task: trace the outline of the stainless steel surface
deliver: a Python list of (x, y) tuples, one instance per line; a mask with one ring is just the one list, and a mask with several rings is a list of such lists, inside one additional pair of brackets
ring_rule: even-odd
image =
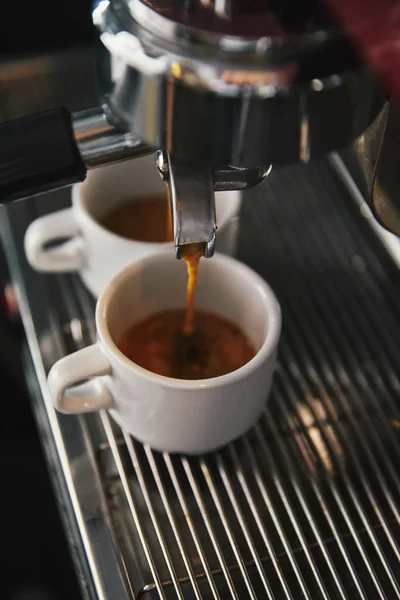
[(381, 112), (372, 124), (354, 144), (359, 162), (365, 179), (365, 184), (371, 207), (375, 216), (385, 228), (400, 236), (400, 202), (398, 198), (398, 177), (399, 169), (398, 148), (400, 140), (400, 113), (397, 106), (392, 101), (387, 101)]
[[(140, 0), (100, 0), (92, 14), (105, 48), (103, 89), (105, 102), (111, 114), (126, 131), (130, 131), (151, 146), (170, 152), (177, 161), (209, 163), (213, 171), (219, 165), (250, 168), (296, 162), (307, 162), (316, 156), (343, 147), (364, 131), (379, 111), (384, 99), (375, 78), (359, 61), (341, 33), (313, 23), (309, 32), (306, 18), (303, 31), (293, 34), (264, 7), (260, 14), (253, 15), (253, 29), (244, 33), (228, 29), (243, 21), (212, 18), (196, 20), (197, 11), (189, 9), (202, 3), (162, 0), (151, 3)], [(216, 22), (223, 24), (221, 31), (212, 30)], [(263, 34), (256, 32), (264, 24)]]
[(270, 173), (273, 165), (266, 167), (261, 167), (249, 169), (233, 167), (225, 168), (220, 168), (213, 171), (214, 191), (240, 190), (244, 190), (255, 186), (262, 182)]
[(168, 186), (174, 233), (174, 242), (177, 258), (182, 258), (182, 245), (194, 243), (205, 243), (205, 257), (209, 258), (214, 254), (216, 223), (214, 188), (212, 173), (208, 165), (197, 165), (178, 164), (171, 160), (169, 153), (165, 158), (163, 152), (158, 152), (158, 162), (160, 166), (160, 174)]
[(154, 149), (150, 148), (140, 140), (129, 133), (120, 130), (109, 122), (102, 108), (99, 107), (78, 112), (73, 115), (73, 126), (75, 138), (81, 156), (87, 168), (90, 169), (115, 162), (123, 160), (137, 157), (154, 152)]
[[(75, 276), (45, 276), (34, 273), (27, 266), (22, 247), (23, 231), (35, 216), (70, 200), (66, 191), (6, 207), (0, 222), (40, 390), (34, 397), (34, 406), (59, 463), (53, 475), (64, 480), (60, 501), (69, 504), (75, 525), (75, 547), (81, 547), (91, 575), (91, 589), (99, 599), (173, 598), (342, 599), (400, 599), (400, 478), (398, 470), (400, 455), (400, 348), (400, 283), (398, 267), (377, 235), (379, 231), (337, 158), (335, 163), (347, 179), (344, 185), (330, 164), (272, 172), (267, 182), (247, 193), (241, 217), (240, 257), (267, 278), (276, 291), (282, 305), (284, 328), (272, 398), (261, 421), (246, 437), (220, 452), (197, 459), (159, 454), (136, 443), (113, 423), (107, 413), (70, 418), (53, 412), (44, 379), (51, 364), (61, 356), (94, 340), (93, 300)], [(391, 238), (392, 249), (399, 243)]]

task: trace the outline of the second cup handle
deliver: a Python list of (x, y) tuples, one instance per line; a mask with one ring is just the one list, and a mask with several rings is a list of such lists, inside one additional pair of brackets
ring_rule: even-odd
[[(26, 233), (24, 242), (26, 255), (29, 263), (35, 270), (46, 272), (69, 272), (81, 269), (84, 265), (84, 242), (82, 238), (77, 236), (80, 232), (71, 207), (42, 217), (37, 219), (29, 226)], [(46, 248), (46, 244), (66, 238), (72, 238), (59, 246), (54, 248)]]
[[(113, 407), (113, 400), (110, 392), (107, 387), (98, 377), (112, 373), (112, 367), (97, 343), (60, 359), (51, 369), (48, 376), (48, 386), (55, 408), (62, 413), (73, 414), (92, 412)], [(74, 385), (83, 381), (78, 385)]]

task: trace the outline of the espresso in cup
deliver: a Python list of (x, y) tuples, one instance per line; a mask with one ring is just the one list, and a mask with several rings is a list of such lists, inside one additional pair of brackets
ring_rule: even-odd
[(99, 219), (100, 224), (106, 229), (116, 235), (132, 240), (153, 243), (173, 242), (172, 226), (172, 222), (168, 198), (166, 194), (159, 194), (157, 195), (145, 196), (125, 201), (121, 205), (114, 207)]
[(173, 309), (156, 313), (128, 329), (120, 339), (117, 345), (121, 352), (134, 363), (156, 374), (177, 379), (196, 380), (218, 377), (237, 370), (249, 362), (256, 354), (255, 346), (246, 334), (232, 321), (210, 311), (194, 310), (194, 331), (189, 335), (184, 333), (186, 309)]
[(235, 323), (210, 311), (195, 310), (195, 296), (198, 280), (200, 260), (204, 255), (206, 243), (194, 243), (181, 246), (182, 257), (187, 264), (186, 309), (164, 311), (151, 316), (127, 330), (117, 344), (122, 353), (136, 364), (154, 373), (172, 378), (190, 380), (207, 379), (221, 376), (236, 370), (243, 366), (255, 356), (256, 352), (254, 345)]

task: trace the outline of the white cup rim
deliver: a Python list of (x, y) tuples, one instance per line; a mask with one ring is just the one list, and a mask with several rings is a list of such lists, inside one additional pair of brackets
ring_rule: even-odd
[(262, 293), (266, 307), (268, 324), (267, 333), (261, 347), (253, 358), (247, 363), (238, 369), (224, 375), (208, 379), (188, 380), (173, 378), (153, 373), (130, 360), (119, 350), (112, 337), (105, 321), (106, 308), (117, 288), (137, 270), (145, 268), (146, 263), (152, 263), (161, 257), (170, 256), (171, 250), (145, 257), (127, 266), (111, 280), (99, 298), (96, 307), (96, 327), (99, 340), (122, 366), (131, 368), (144, 379), (168, 388), (173, 388), (181, 390), (192, 390), (216, 388), (241, 380), (253, 372), (275, 352), (280, 337), (282, 321), (280, 306), (274, 292), (264, 279), (248, 266), (234, 258), (222, 254), (216, 253), (212, 259), (206, 259), (237, 270), (239, 279), (241, 274), (251, 278)]

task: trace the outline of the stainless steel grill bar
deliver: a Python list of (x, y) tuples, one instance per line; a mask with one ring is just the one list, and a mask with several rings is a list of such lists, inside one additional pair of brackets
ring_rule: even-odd
[(187, 503), (178, 480), (171, 458), (168, 454), (164, 454), (164, 459), (172, 482), (180, 504), (180, 506), (185, 517), (185, 520), (190, 532), (201, 562), (208, 582), (213, 595), (214, 599), (219, 600), (220, 596), (217, 589), (208, 563), (198, 535)]
[[(339, 399), (358, 437), (374, 468), (377, 477), (387, 496), (388, 500), (396, 518), (398, 519), (399, 515), (397, 508), (389, 491), (380, 469), (360, 428), (353, 416), (349, 405), (346, 401), (346, 397), (342, 394)], [(384, 463), (388, 468), (391, 476), (398, 490), (399, 490), (399, 478), (389, 455), (385, 450), (380, 439), (375, 430), (374, 424), (369, 416), (359, 395), (355, 393), (353, 397), (363, 415), (364, 415), (369, 426), (370, 434), (374, 439), (382, 455)], [(330, 353), (334, 352), (334, 357), (331, 362), (333, 364), (341, 364), (341, 374), (346, 376), (349, 382), (349, 375), (344, 365), (332, 347), (332, 340), (336, 338), (338, 334), (333, 330), (335, 329), (348, 337), (352, 329), (352, 323), (347, 318), (346, 323), (346, 330), (342, 329), (339, 321), (336, 317), (335, 322), (335, 327), (331, 332), (331, 339), (328, 340), (325, 331), (321, 334), (320, 338), (324, 340), (326, 349), (327, 347)], [(359, 378), (364, 380), (364, 384), (363, 393), (373, 398), (380, 413), (379, 403), (374, 394), (371, 394), (371, 387), (367, 382), (362, 373), (360, 373)], [(357, 364), (352, 350), (348, 347), (346, 359), (351, 363)], [(330, 299), (324, 297), (324, 310), (331, 310), (330, 303)], [(320, 320), (318, 314), (309, 315), (313, 320), (318, 322)], [(304, 300), (304, 311), (308, 311), (307, 302)], [(324, 396), (329, 403), (329, 396), (326, 392)], [(398, 452), (399, 447), (397, 443), (394, 448)], [(331, 316), (334, 317), (334, 310), (332, 309)], [(393, 440), (393, 434), (391, 434), (389, 439)], [(301, 333), (297, 338), (301, 341)], [(316, 351), (321, 352), (320, 346)], [(373, 356), (368, 359), (373, 360)], [(331, 373), (330, 378), (334, 377)], [(308, 327), (307, 332), (311, 329)]]
[[(366, 597), (358, 577), (352, 565), (349, 557), (341, 538), (340, 532), (333, 516), (328, 508), (328, 503), (315, 477), (316, 469), (307, 439), (307, 431), (304, 427), (305, 433), (301, 432), (301, 438), (297, 440), (298, 447), (304, 459), (304, 463), (300, 461), (297, 457), (299, 468), (304, 471), (306, 464), (308, 468), (306, 472), (307, 473), (318, 503), (322, 510), (325, 518), (341, 552), (342, 556), (361, 598)], [(292, 410), (288, 413), (287, 420), (288, 424), (292, 431), (299, 435), (299, 429), (294, 422), (296, 411), (296, 407), (293, 401), (293, 390), (290, 385), (284, 382), (285, 395), (281, 395), (277, 390), (276, 397), (280, 404), (286, 403), (285, 397), (286, 395), (290, 400)], [(347, 597), (341, 584), (336, 569), (331, 569), (335, 576), (335, 580), (343, 596)], [(310, 514), (312, 522), (314, 519)], [(262, 445), (265, 447), (265, 440)], [(301, 425), (301, 419), (298, 417), (300, 423)], [(292, 463), (292, 459), (288, 459)]]
[(214, 549), (219, 561), (220, 566), (225, 577), (226, 582), (233, 598), (238, 599), (238, 596), (221, 549), (205, 505), (195, 478), (193, 475), (191, 467), (187, 458), (183, 458), (182, 462), (186, 475), (188, 479), (206, 528)]
[(172, 560), (163, 536), (155, 511), (153, 507), (148, 489), (135, 448), (129, 435), (125, 432), (123, 432), (125, 442), (140, 485), (141, 491), (143, 495), (147, 509), (151, 518), (152, 524), (165, 561), (177, 596), (181, 600), (183, 600), (184, 596), (173, 565)]
[[(365, 303), (361, 297), (358, 303), (359, 309), (352, 317), (355, 321), (359, 323), (359, 327), (357, 331), (357, 335), (362, 336), (366, 341), (366, 347), (359, 350), (368, 356), (367, 349), (372, 340), (371, 335), (368, 335), (370, 328), (368, 319), (363, 316), (365, 309), (363, 306)], [(392, 380), (397, 379), (397, 389), (399, 386), (398, 379), (393, 370), (387, 370), (391, 362), (390, 355), (386, 352), (385, 348), (380, 342), (380, 338), (386, 335), (386, 328), (382, 327), (382, 335), (373, 339), (373, 345), (377, 346), (385, 358), (385, 362), (383, 363), (383, 367), (387, 372), (387, 376)], [(360, 372), (358, 376), (358, 380), (363, 385), (363, 393), (368, 392), (370, 387), (368, 384), (364, 373)], [(346, 319), (346, 327), (352, 328), (352, 321), (347, 312), (345, 305), (341, 317)], [(389, 394), (391, 390), (385, 389), (382, 385), (382, 379), (377, 372), (374, 378), (379, 381), (375, 381), (375, 385), (379, 385), (380, 391), (384, 391)], [(356, 358), (351, 348), (346, 350), (349, 356), (349, 360), (354, 365), (357, 363)], [(393, 441), (393, 433), (387, 425), (386, 419), (384, 417), (383, 422), (390, 438)], [(376, 360), (379, 356), (369, 354), (369, 364), (372, 365), (372, 358)], [(374, 395), (373, 398), (377, 410), (381, 412), (380, 406)], [(394, 443), (397, 453), (400, 447), (397, 442)], [(332, 290), (333, 296), (337, 300), (337, 294)], [(343, 256), (338, 256), (341, 260), (343, 264)], [(338, 322), (339, 329), (342, 327), (340, 322)], [(321, 248), (320, 250), (326, 252), (326, 249)], [(356, 337), (354, 331), (352, 337)], [(399, 355), (397, 348), (395, 353)], [(330, 249), (334, 252), (334, 247)], [(393, 397), (391, 393), (389, 398)], [(369, 302), (368, 298), (365, 302)]]
[[(304, 597), (308, 598), (308, 594), (301, 576), (299, 572), (291, 550), (290, 545), (287, 541), (281, 525), (274, 509), (268, 493), (260, 477), (257, 481), (263, 500), (266, 506), (276, 529), (280, 536), (282, 543), (287, 554), (301, 590)], [(259, 528), (266, 546), (274, 558), (273, 562), (275, 567), (284, 592), (287, 597), (292, 598), (292, 595), (288, 587), (279, 565), (279, 563), (273, 550), (272, 545), (269, 540), (265, 530), (258, 517)], [(244, 478), (243, 471), (240, 467), (237, 455), (233, 447), (231, 450), (235, 462), (236, 474), (241, 479), (241, 483), (246, 493), (247, 498), (251, 497), (248, 486)], [(249, 444), (245, 441), (246, 449), (252, 463), (255, 463), (254, 455), (251, 450)], [(252, 504), (254, 508), (254, 502)]]
[[(305, 464), (309, 465), (308, 474), (312, 488), (318, 503), (322, 510), (325, 518), (341, 552), (342, 557), (360, 597), (367, 600), (367, 596), (364, 590), (359, 577), (353, 565), (348, 552), (345, 546), (338, 526), (335, 518), (329, 509), (329, 504), (326, 497), (318, 483), (316, 476), (316, 468), (309, 443), (307, 439), (307, 431), (301, 432), (302, 438), (302, 443), (299, 443), (299, 449), (304, 459), (304, 463), (299, 461), (300, 467), (304, 470)], [(285, 389), (286, 395), (281, 395), (277, 392), (277, 397), (280, 402), (286, 403), (286, 397), (288, 398), (293, 412), (297, 409), (293, 400), (293, 389), (286, 382)], [(293, 420), (295, 417), (288, 416), (288, 424), (294, 432), (297, 428)], [(302, 428), (301, 420), (299, 420), (300, 432)]]
[[(201, 470), (208, 487), (222, 523), (224, 527), (241, 573), (244, 579), (249, 596), (253, 599), (257, 600), (257, 598), (243, 559), (239, 551), (238, 545), (232, 532), (232, 529), (229, 522), (223, 507), (215, 484), (211, 473), (204, 459), (200, 459)], [(235, 511), (237, 517), (237, 507), (233, 506)]]
[[(273, 438), (284, 460), (284, 467), (289, 475), (290, 481), (300, 505), (311, 528), (317, 544), (330, 571), (331, 576), (336, 586), (336, 591), (340, 594), (341, 598), (346, 598), (347, 596), (328, 551), (325, 543), (312, 515), (310, 507), (306, 499), (301, 486), (296, 465), (290, 457), (284, 443), (278, 433), (273, 421), (269, 419), (265, 419), (267, 425), (271, 430)], [(304, 539), (304, 535), (302, 533), (302, 548), (307, 554), (308, 560), (313, 574), (317, 580), (318, 585), (323, 597), (326, 597), (326, 590), (311, 554)], [(287, 496), (283, 490), (283, 486), (278, 475), (273, 478), (279, 481), (280, 495), (283, 501), (294, 528), (296, 527), (297, 520), (293, 509), (288, 502)], [(265, 455), (269, 456), (270, 454), (263, 430), (259, 424), (255, 428), (256, 435)], [(259, 485), (263, 486), (263, 480), (258, 468), (256, 474)], [(274, 476), (276, 472), (274, 468)]]
[[(345, 396), (342, 396), (342, 403), (343, 409), (347, 411), (348, 417), (351, 421), (356, 434), (359, 438), (364, 450), (373, 464), (381, 484), (387, 492), (388, 498), (390, 498), (390, 493), (373, 456), (362, 432), (352, 414), (351, 408), (347, 402)], [(371, 419), (365, 410), (362, 400), (358, 395), (354, 395), (353, 399), (357, 402), (357, 405), (364, 414), (369, 425), (370, 433), (383, 455), (384, 463), (390, 469), (390, 473), (398, 489), (399, 481), (397, 474), (391, 464), (391, 459), (384, 449), (381, 441), (377, 435)], [(340, 329), (341, 325), (333, 308), (330, 317), (335, 319), (335, 325), (330, 332), (331, 339), (327, 340), (326, 323), (321, 331), (320, 338), (325, 340), (325, 345), (329, 348), (329, 352), (333, 355), (332, 364), (340, 364), (340, 359), (332, 347), (332, 340), (337, 338), (337, 333)], [(307, 299), (304, 297), (303, 310), (308, 311), (310, 320), (312, 318), (316, 324), (322, 325), (319, 315), (317, 311), (311, 315), (309, 311)], [(355, 365), (357, 364), (352, 353), (350, 348), (346, 348), (346, 359)], [(338, 375), (345, 376), (349, 382), (350, 378), (344, 365), (342, 362)], [(330, 298), (324, 295), (324, 310), (331, 310), (330, 303)], [(349, 339), (349, 332), (352, 326), (351, 322), (347, 321), (348, 330), (342, 330), (340, 335), (345, 335)], [(394, 510), (396, 518), (398, 518), (398, 512), (391, 498), (391, 505)], [(363, 392), (370, 394), (370, 387), (367, 383)], [(317, 305), (321, 309), (320, 298), (314, 298)], [(309, 292), (310, 296), (315, 296), (314, 292), (310, 288)], [(298, 325), (304, 328), (306, 324), (302, 323)], [(355, 385), (349, 390), (352, 394)], [(306, 335), (310, 333), (310, 328), (308, 327)], [(299, 334), (297, 339), (301, 340), (301, 334)], [(329, 399), (329, 394), (324, 395)], [(336, 292), (332, 290), (333, 296)], [(359, 377), (364, 377), (361, 373)], [(330, 374), (331, 379), (334, 376)], [(312, 336), (309, 340), (313, 340)], [(318, 352), (322, 350), (318, 348)]]
[[(378, 345), (382, 354), (385, 358), (384, 362), (380, 358), (380, 354), (375, 354), (374, 357), (378, 362), (381, 369), (386, 372), (388, 379), (398, 392), (400, 388), (400, 383), (395, 371), (391, 365), (391, 355), (393, 351), (399, 357), (399, 350), (396, 344), (394, 344), (390, 338), (391, 334), (391, 330), (385, 326), (383, 320), (378, 330), (373, 330), (374, 323), (371, 323), (367, 315), (366, 307), (370, 307), (374, 311), (374, 299), (364, 295), (360, 295), (358, 288), (355, 288), (354, 291), (357, 298), (359, 310), (352, 315), (355, 320), (359, 323), (359, 330), (356, 332), (372, 342), (372, 346)], [(369, 251), (369, 257), (371, 271), (375, 271), (376, 278), (382, 278), (382, 271), (381, 267), (374, 268), (376, 265), (376, 257)], [(364, 260), (361, 264), (363, 280), (368, 280), (368, 286), (372, 289), (374, 282), (368, 268), (366, 269)], [(334, 246), (330, 245), (330, 250), (336, 252), (338, 259), (344, 267), (349, 266), (346, 262), (343, 255), (338, 252)], [(383, 381), (373, 363), (369, 362), (370, 367), (374, 367), (375, 375), (380, 386), (380, 390), (383, 391), (384, 387)], [(396, 291), (390, 280), (386, 280), (385, 284), (395, 297)], [(386, 428), (392, 437), (392, 432), (387, 426)], [(385, 340), (385, 344), (380, 343), (383, 338)], [(381, 315), (377, 313), (376, 317), (379, 319)], [(326, 253), (326, 248), (320, 250)], [(379, 403), (375, 404), (379, 410)], [(363, 377), (363, 372), (359, 374)], [(397, 310), (397, 306), (393, 307)]]
[[(389, 568), (384, 554), (380, 549), (372, 530), (364, 513), (360, 502), (357, 498), (353, 487), (348, 477), (341, 471), (354, 504), (369, 535), (384, 568), (392, 584), (396, 596), (399, 597), (399, 589)], [(360, 463), (356, 456), (352, 455), (351, 459), (355, 462), (355, 466), (367, 496), (377, 516), (398, 559), (399, 555), (398, 546), (389, 531), (376, 499), (373, 494), (364, 474)], [(394, 504), (393, 499), (384, 480), (381, 476), (378, 465), (364, 439), (359, 436), (360, 429), (348, 410), (351, 422), (363, 446), (364, 450), (370, 459), (374, 467), (376, 475), (382, 487), (386, 494), (387, 500), (396, 517), (398, 517), (397, 507)], [(345, 404), (344, 396), (338, 389), (336, 393), (340, 399), (341, 405)], [(349, 445), (346, 441), (346, 436), (342, 436), (343, 442), (349, 450)], [(398, 486), (398, 479), (392, 468), (391, 471)], [(378, 439), (378, 445), (381, 451), (384, 449)], [(388, 457), (387, 453), (383, 452), (385, 458), (388, 462)], [(342, 513), (346, 514), (344, 508)]]
[[(340, 423), (336, 426), (341, 435), (341, 443), (346, 447), (349, 452), (350, 459), (355, 463), (355, 469), (359, 476), (366, 494), (371, 503), (371, 505), (379, 519), (383, 527), (388, 534), (388, 538), (391, 545), (398, 558), (400, 557), (398, 548), (396, 543), (389, 532), (382, 514), (379, 509), (379, 504), (373, 494), (365, 475), (361, 464), (356, 455), (351, 453), (351, 449), (346, 436)], [(362, 509), (361, 504), (358, 500), (352, 484), (349, 478), (345, 473), (340, 462), (340, 457), (337, 457), (337, 464), (346, 483), (353, 500), (365, 527), (368, 522)], [(322, 387), (318, 378), (315, 378), (314, 384), (320, 389), (320, 397), (324, 398), (327, 409), (332, 416), (334, 412), (326, 390)], [(368, 457), (372, 459), (372, 463), (375, 469), (377, 478), (378, 478), (383, 490), (387, 492), (388, 498), (392, 499), (386, 484), (382, 479), (375, 460), (368, 449)], [(344, 396), (340, 389), (336, 388), (336, 396), (342, 405), (345, 404)], [(315, 419), (321, 427), (320, 420), (311, 407)], [(354, 420), (350, 413), (349, 418), (354, 426)], [(383, 558), (383, 564), (386, 569), (386, 560)], [(335, 449), (331, 446), (331, 451), (335, 453)], [(321, 347), (317, 350), (322, 352)], [(391, 507), (393, 502), (389, 502)], [(380, 552), (377, 546), (377, 552)], [(376, 544), (376, 541), (372, 543)]]
[[(226, 490), (233, 509), (253, 559), (268, 598), (272, 598), (272, 591), (269, 584), (261, 561), (256, 551), (254, 542), (246, 524), (246, 520), (240, 507), (229, 479), (225, 465), (221, 454), (217, 454), (216, 459), (218, 470)], [(245, 493), (249, 502), (253, 504), (250, 492), (248, 488), (244, 487)]]
[[(156, 464), (152, 450), (147, 446), (145, 446), (146, 455), (151, 468), (154, 479), (155, 479), (158, 491), (162, 500), (163, 505), (166, 512), (177, 543), (179, 548), (180, 553), (193, 588), (196, 599), (201, 600), (201, 594), (192, 568), (190, 562), (190, 560), (185, 549), (184, 544), (179, 533), (179, 530), (166, 494), (162, 480)], [(132, 442), (129, 437), (129, 444), (128, 449), (131, 448), (130, 452), (134, 450)]]
[[(380, 597), (384, 597), (376, 577), (366, 557), (365, 551), (363, 549), (347, 514), (336, 488), (331, 481), (330, 486), (337, 501), (339, 507), (345, 520), (351, 531), (368, 570), (374, 581), (378, 593)], [(390, 579), (394, 587), (395, 594), (398, 595), (398, 590), (391, 573), (386, 564), (386, 561), (380, 552), (381, 558)], [(297, 339), (310, 339), (308, 335), (310, 331), (304, 331), (305, 338), (299, 335)], [(327, 395), (326, 390), (321, 390), (321, 397), (326, 397)], [(290, 326), (292, 331), (294, 330), (295, 324), (291, 322)], [(311, 396), (311, 391), (306, 388), (305, 393)], [(368, 530), (373, 540), (374, 538), (370, 528), (368, 526)], [(293, 356), (288, 356), (288, 362), (293, 361)], [(302, 354), (305, 350), (303, 346), (301, 352)], [(364, 515), (364, 525), (367, 523)], [(376, 539), (375, 541), (375, 545), (377, 548)], [(353, 498), (355, 495), (353, 489)], [(318, 420), (314, 413), (314, 417)], [(319, 381), (317, 380), (317, 386)], [(318, 350), (321, 351), (320, 347)], [(374, 503), (375, 507), (376, 503)]]
[[(370, 564), (363, 546), (355, 528), (349, 516), (344, 503), (333, 480), (329, 480), (329, 487), (346, 524), (354, 539), (355, 543), (369, 573), (374, 582), (378, 594), (380, 598), (385, 598), (376, 576)], [(376, 542), (374, 535), (358, 501), (356, 501), (355, 505), (361, 517), (361, 519), (373, 542), (377, 550), (380, 550)], [(357, 497), (349, 478), (345, 475), (344, 480), (346, 481), (350, 495), (353, 500)], [(332, 448), (328, 437), (323, 436), (324, 442), (330, 449), (333, 454), (336, 451)], [(310, 408), (316, 421), (323, 432), (320, 421), (314, 410)], [(308, 434), (309, 441), (314, 447), (314, 454), (318, 454), (318, 450), (315, 446), (315, 441), (309, 438), (312, 437)], [(393, 581), (389, 568), (386, 572)], [(382, 564), (387, 567), (385, 559)], [(340, 456), (338, 463), (340, 469)], [(381, 559), (383, 558), (379, 551)]]
[[(276, 573), (278, 577), (284, 592), (287, 597), (291, 597), (291, 593), (288, 587), (281, 569), (272, 544), (258, 510), (256, 503), (253, 498), (244, 474), (243, 469), (238, 457), (235, 447), (231, 446), (229, 450), (235, 467), (235, 473), (245, 494), (247, 500), (249, 504), (252, 514), (269, 555), (275, 568)], [(256, 470), (254, 456), (250, 453), (246, 440), (244, 440), (252, 464)], [(260, 492), (267, 497), (267, 506), (270, 506), (270, 501), (263, 485), (261, 483)], [(292, 563), (293, 558), (292, 553), (288, 545), (289, 557)], [(304, 592), (304, 584), (300, 577), (300, 588)], [(295, 566), (294, 568), (297, 577), (298, 573)]]
[(141, 525), (141, 520), (131, 493), (128, 478), (126, 474), (120, 454), (110, 422), (107, 412), (101, 411), (101, 418), (110, 446), (126, 497), (134, 524), (137, 532), (150, 569), (155, 587), (161, 600), (166, 600), (165, 592), (156, 567), (155, 562), (143, 529)]
[[(382, 554), (379, 550), (375, 539), (372, 533), (370, 528), (368, 526), (368, 530), (378, 552), (381, 558), (382, 562), (389, 577), (394, 587), (394, 590), (397, 596), (398, 594), (398, 589), (393, 577), (391, 573), (386, 564), (386, 560)], [(374, 575), (367, 561), (367, 567), (372, 576), (377, 587), (378, 592), (382, 598), (384, 596)], [(361, 432), (357, 425), (353, 418), (350, 410), (348, 410), (349, 419), (350, 419), (358, 435)], [(298, 340), (306, 339), (310, 339), (310, 331), (304, 331), (302, 336), (298, 334)], [(351, 525), (350, 521), (344, 508), (340, 502), (341, 511), (349, 526)], [(368, 448), (363, 444), (364, 449), (368, 452), (369, 457), (372, 461), (375, 467), (376, 463)], [(328, 398), (329, 397), (325, 390), (322, 390), (321, 396)], [(339, 499), (336, 488), (334, 488), (334, 493), (338, 502)], [(365, 517), (362, 513), (364, 526), (367, 522)], [(362, 443), (364, 442), (363, 438), (358, 437)], [(376, 507), (376, 502), (372, 502), (373, 506)], [(382, 451), (382, 445), (383, 444), (379, 443), (380, 448)], [(384, 459), (388, 460), (388, 456), (386, 454)], [(306, 304), (305, 302), (303, 309), (306, 310)], [(291, 324), (291, 330), (294, 326), (293, 322)], [(353, 498), (355, 497), (354, 490), (352, 490), (353, 494)], [(364, 559), (366, 554), (362, 551)], [(321, 352), (321, 348), (318, 348), (318, 351)], [(319, 380), (317, 376), (317, 386)], [(304, 346), (301, 351), (304, 352)], [(310, 391), (306, 392), (311, 395)], [(321, 252), (325, 249), (321, 248)], [(391, 543), (393, 544), (393, 540), (391, 539)], [(359, 503), (358, 505), (359, 509), (360, 507)], [(338, 320), (336, 318), (335, 322)], [(359, 547), (359, 548), (361, 552), (361, 548)], [(301, 324), (304, 326), (304, 323)], [(381, 482), (382, 485), (382, 479)]]

